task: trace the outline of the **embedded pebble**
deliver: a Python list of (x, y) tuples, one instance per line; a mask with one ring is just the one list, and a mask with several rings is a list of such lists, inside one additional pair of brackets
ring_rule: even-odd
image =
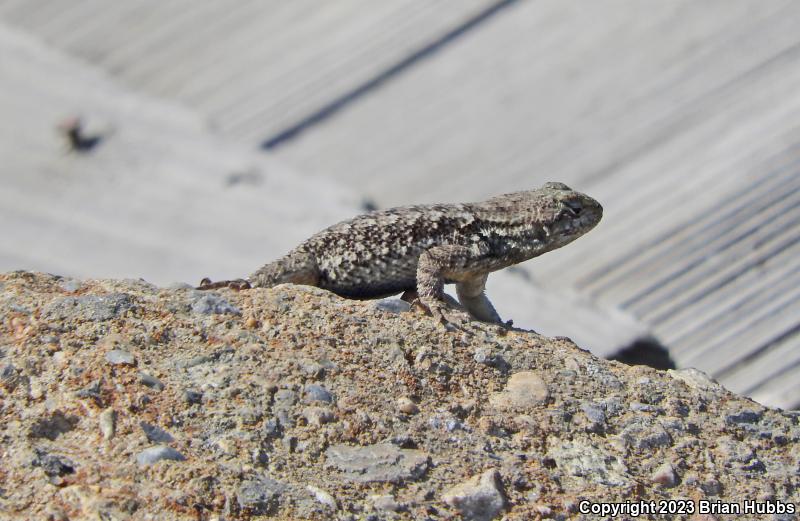
[(76, 396), (80, 398), (90, 398), (96, 401), (98, 404), (102, 402), (101, 389), (102, 391), (102, 384), (99, 379), (93, 381), (89, 384), (75, 393)]
[(761, 418), (763, 414), (761, 411), (749, 409), (741, 409), (735, 412), (727, 414), (725, 418), (726, 423), (731, 424), (742, 424), (757, 423)]
[(404, 414), (411, 415), (415, 414), (419, 412), (419, 407), (409, 398), (404, 396), (397, 399), (397, 406), (399, 411)]
[(139, 372), (139, 382), (144, 385), (150, 388), (154, 389), (158, 391), (162, 391), (165, 387), (163, 383), (157, 378), (144, 372)]
[(336, 509), (337, 505), (335, 500), (333, 496), (329, 493), (317, 487), (312, 485), (307, 485), (307, 490), (313, 494), (316, 500), (322, 504), (332, 508)]
[(678, 477), (673, 467), (669, 462), (665, 462), (654, 472), (651, 478), (653, 482), (657, 483), (667, 488), (671, 488), (678, 484)]
[(33, 401), (41, 399), (44, 395), (45, 391), (41, 383), (37, 382), (31, 382), (30, 387), (30, 392), (29, 396)]
[(215, 293), (204, 293), (199, 295), (195, 295), (191, 305), (191, 309), (194, 313), (210, 315), (211, 314), (225, 314), (240, 315), (241, 311), (219, 295)]
[(336, 468), (342, 472), (345, 479), (358, 482), (385, 482), (398, 483), (409, 479), (413, 480), (421, 477), (426, 471), (430, 463), (430, 457), (422, 451), (410, 449), (402, 449), (390, 444), (382, 443), (363, 447), (354, 447), (342, 444), (330, 446), (326, 452), (326, 466)]
[(378, 511), (395, 512), (400, 510), (401, 506), (395, 499), (393, 495), (374, 495), (370, 497), (372, 504), (373, 508)]
[(127, 351), (119, 349), (114, 349), (106, 353), (105, 357), (108, 362), (115, 365), (135, 365), (135, 359), (134, 355)]
[(247, 480), (243, 482), (238, 491), (236, 497), (239, 506), (247, 515), (269, 515), (278, 508), (282, 494), (286, 491), (286, 486), (278, 481), (264, 476), (261, 476), (256, 478)]
[(564, 365), (566, 370), (573, 371), (576, 375), (580, 373), (581, 367), (577, 360), (573, 357), (569, 357), (564, 360)]
[(652, 405), (643, 403), (635, 401), (630, 403), (629, 406), (630, 410), (636, 412), (653, 412), (657, 409)]
[(541, 377), (535, 371), (524, 371), (513, 374), (509, 379), (503, 392), (491, 394), (489, 401), (494, 407), (502, 410), (531, 408), (544, 402), (549, 398), (549, 392), (547, 386)]
[(286, 407), (294, 405), (297, 401), (297, 395), (294, 391), (287, 389), (280, 389), (275, 393), (274, 397), (274, 401), (277, 407), (278, 406)]
[(190, 390), (186, 390), (184, 393), (184, 401), (188, 404), (198, 404), (202, 403), (203, 393), (198, 391)]
[(619, 458), (603, 448), (591, 444), (552, 438), (548, 442), (549, 449), (547, 455), (555, 461), (559, 469), (562, 469), (572, 476), (583, 478), (602, 485), (613, 486), (625, 486), (629, 484), (628, 471), (625, 465)]
[(634, 418), (622, 431), (619, 436), (623, 439), (626, 445), (635, 447), (640, 450), (651, 450), (660, 447), (666, 447), (672, 445), (672, 440), (669, 434), (660, 423), (650, 421), (644, 418)]
[(319, 426), (335, 421), (335, 414), (330, 409), (322, 407), (306, 407), (302, 413), (303, 416), (310, 425)]
[(595, 403), (587, 402), (583, 402), (581, 405), (581, 409), (589, 420), (594, 423), (603, 424), (606, 420), (606, 415), (605, 411), (603, 407)]
[(490, 521), (499, 515), (505, 507), (505, 500), (499, 473), (495, 470), (488, 470), (482, 474), (474, 476), (468, 480), (449, 489), (442, 496), (442, 500), (461, 514), (464, 519), (476, 521)]
[(112, 408), (106, 408), (100, 415), (98, 420), (100, 429), (104, 439), (109, 440), (114, 437), (116, 430), (116, 420), (117, 416), (116, 411)]
[(262, 413), (261, 411), (251, 407), (246, 407), (238, 410), (237, 415), (242, 425), (255, 425), (260, 421), (262, 417)]
[(18, 372), (15, 366), (9, 363), (4, 365), (0, 371), (0, 385), (9, 390), (10, 391), (14, 389), (17, 385), (18, 381)]
[(205, 355), (200, 355), (189, 358), (188, 360), (181, 360), (176, 366), (180, 368), (184, 368), (188, 369), (207, 363), (211, 362), (214, 360), (211, 356)]
[(179, 451), (167, 446), (160, 445), (148, 448), (140, 452), (136, 456), (136, 461), (141, 466), (151, 465), (163, 460), (178, 461), (183, 461), (186, 459)]
[(307, 375), (315, 379), (319, 379), (324, 377), (325, 373), (325, 369), (323, 365), (315, 361), (309, 360), (303, 360), (301, 366), (301, 370)]
[(82, 284), (79, 280), (68, 278), (66, 278), (61, 281), (60, 286), (62, 290), (68, 293), (73, 293), (77, 291), (81, 288)]
[(401, 299), (393, 298), (388, 299), (383, 299), (379, 300), (374, 303), (375, 308), (384, 311), (398, 314), (408, 312), (411, 307), (409, 303)]
[(307, 384), (304, 389), (304, 402), (309, 403), (317, 402), (330, 403), (333, 401), (333, 395), (325, 388), (318, 384)]
[(484, 347), (480, 347), (474, 351), (473, 359), (477, 362), (491, 367), (502, 370), (507, 370), (510, 366), (503, 356), (492, 352), (490, 349)]
[(34, 449), (35, 457), (31, 463), (35, 467), (39, 467), (50, 477), (58, 477), (75, 473), (77, 466), (72, 460), (64, 456), (49, 453), (42, 449)]
[(140, 420), (140, 427), (149, 441), (155, 443), (171, 443), (175, 439), (167, 432), (159, 427)]
[(697, 390), (721, 390), (722, 386), (715, 380), (705, 373), (695, 368), (685, 368), (680, 370), (668, 369), (667, 374), (675, 379), (683, 382), (690, 387)]
[(270, 418), (270, 419), (264, 422), (263, 429), (264, 435), (268, 438), (274, 438), (279, 436), (280, 432), (280, 426), (278, 420), (274, 418)]

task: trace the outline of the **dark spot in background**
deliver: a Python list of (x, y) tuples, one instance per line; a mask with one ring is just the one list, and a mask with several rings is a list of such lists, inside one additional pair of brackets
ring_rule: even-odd
[(655, 337), (643, 337), (636, 340), (628, 346), (627, 346), (608, 359), (621, 362), (630, 365), (644, 365), (663, 370), (676, 368), (675, 362), (671, 358), (668, 349), (661, 344)]
[(360, 206), (362, 210), (366, 212), (370, 212), (378, 210), (378, 206), (376, 202), (371, 199), (366, 198), (361, 201)]

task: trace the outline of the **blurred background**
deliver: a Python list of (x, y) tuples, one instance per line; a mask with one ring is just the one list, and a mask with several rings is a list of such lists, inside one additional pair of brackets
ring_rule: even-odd
[(597, 354), (664, 367), (696, 367), (764, 404), (800, 408), (800, 3), (790, 0), (595, 0), (394, 0), (194, 1), (0, 0), (0, 270), (31, 269), (78, 277), (140, 277), (159, 285), (245, 276), (320, 229), (368, 209), (427, 202), (464, 202), (559, 180), (600, 200), (606, 211), (599, 227), (568, 247), (489, 277), (488, 292), (503, 317), (548, 335), (566, 335)]

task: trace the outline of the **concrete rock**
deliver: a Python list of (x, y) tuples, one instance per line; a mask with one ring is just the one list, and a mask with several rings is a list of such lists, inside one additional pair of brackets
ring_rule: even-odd
[[(518, 329), (498, 335), (493, 325), (468, 323), (472, 336), (447, 331), (425, 315), (376, 313), (372, 303), (343, 299), (325, 291), (290, 285), (220, 294), (243, 315), (195, 313), (187, 302), (198, 292), (188, 289), (167, 290), (128, 281), (82, 281), (80, 298), (124, 294), (135, 307), (108, 320), (94, 320), (96, 308), (75, 306), (65, 315), (44, 313), (65, 298), (60, 279), (43, 274), (0, 274), (0, 317), (16, 318), (0, 322), (0, 413), (4, 460), (3, 508), (29, 519), (58, 519), (57, 506), (72, 517), (78, 510), (93, 518), (194, 520), (198, 514), (209, 519), (345, 519), (406, 520), (450, 517), (527, 519), (576, 517), (578, 498), (624, 503), (635, 487), (643, 497), (769, 498), (798, 504), (800, 415), (763, 407), (720, 389), (688, 386), (666, 373), (598, 360), (569, 342)], [(135, 354), (135, 367), (109, 364), (105, 355), (116, 348)], [(483, 472), (495, 467), (502, 477), (503, 487), (494, 474)], [(24, 317), (37, 317), (32, 327)]]

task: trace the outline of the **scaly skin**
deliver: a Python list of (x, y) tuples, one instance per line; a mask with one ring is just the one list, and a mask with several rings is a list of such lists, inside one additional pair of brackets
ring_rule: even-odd
[(288, 283), (313, 285), (349, 298), (379, 298), (403, 292), (416, 291), (420, 303), (443, 322), (453, 322), (446, 314), (448, 306), (443, 289), (445, 283), (455, 283), (459, 301), (473, 317), (486, 322), (501, 323), (501, 319), (484, 293), (485, 284), (489, 273), (527, 260), (568, 244), (596, 226), (602, 217), (602, 207), (595, 200), (560, 183), (546, 183), (543, 188), (501, 195), (479, 203), (421, 205), (394, 208), (362, 215), (334, 225), (312, 236), (283, 257), (260, 268), (247, 279), (212, 283), (204, 279), (199, 289), (265, 287)]

